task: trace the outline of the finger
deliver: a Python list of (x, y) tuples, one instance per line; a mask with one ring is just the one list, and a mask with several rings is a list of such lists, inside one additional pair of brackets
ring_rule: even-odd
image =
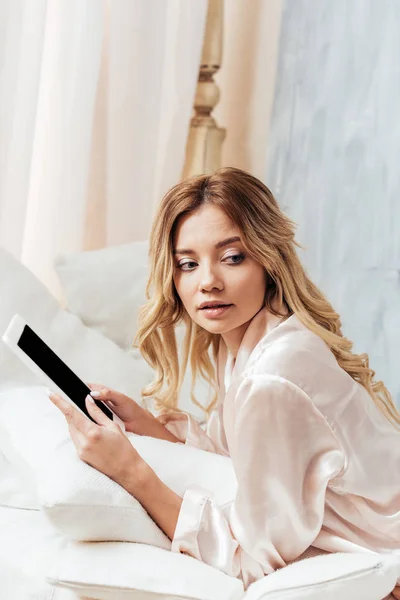
[(105, 398), (106, 393), (109, 391), (102, 385), (100, 384), (90, 383), (85, 384), (91, 389), (90, 395), (97, 400), (100, 399), (108, 405), (113, 406), (115, 406), (113, 402)]
[(125, 395), (110, 389), (104, 387), (104, 386), (100, 386), (90, 393), (90, 395), (97, 400), (100, 400), (104, 402), (109, 403), (114, 406), (119, 406), (125, 404), (128, 398)]
[(104, 388), (105, 386), (101, 384), (93, 383), (86, 383), (86, 384), (90, 389), (95, 390), (99, 390)]
[(156, 418), (161, 424), (165, 425), (168, 421), (168, 416), (166, 414), (162, 414), (160, 415), (156, 415)]
[(63, 413), (66, 418), (67, 422), (74, 425), (74, 427), (80, 431), (84, 431), (86, 427), (86, 424), (89, 420), (76, 408), (59, 395), (48, 391), (49, 398), (56, 407)]
[(85, 400), (87, 409), (89, 413), (95, 421), (99, 424), (110, 428), (110, 425), (114, 426), (114, 422), (110, 419), (105, 414), (96, 404), (93, 398), (89, 394)]

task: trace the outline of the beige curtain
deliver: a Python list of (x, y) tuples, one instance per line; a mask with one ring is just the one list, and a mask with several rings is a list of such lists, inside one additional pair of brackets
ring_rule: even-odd
[(221, 99), (214, 112), (219, 125), (227, 129), (222, 156), (223, 165), (234, 166), (248, 170), (256, 176), (264, 180), (267, 167), (269, 134), (279, 43), (281, 16), (284, 0), (224, 0), (224, 47), (222, 67), (215, 78), (221, 89)]
[(191, 113), (201, 52), (207, 5), (206, 0), (66, 0), (1, 0), (0, 9), (0, 244), (21, 260), (58, 296), (60, 290), (52, 267), (55, 255), (147, 238), (154, 208), (165, 191), (179, 180), (183, 165), (188, 123)]

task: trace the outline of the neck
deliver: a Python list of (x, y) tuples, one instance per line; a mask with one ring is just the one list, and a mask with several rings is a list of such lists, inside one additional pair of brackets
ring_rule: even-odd
[[(241, 345), (246, 332), (253, 319), (265, 308), (264, 304), (254, 316), (248, 321), (236, 328), (228, 332), (221, 335), (225, 343), (230, 354), (236, 359), (239, 349)], [(275, 302), (274, 310), (275, 310), (282, 315), (282, 319), (286, 315), (287, 317), (287, 311), (283, 305), (280, 306), (278, 311), (277, 302)], [(267, 308), (267, 313), (272, 316), (268, 310)], [(268, 322), (270, 317), (267, 317)]]
[(236, 359), (237, 354), (245, 333), (252, 319), (233, 330), (221, 335), (224, 341), (230, 354)]

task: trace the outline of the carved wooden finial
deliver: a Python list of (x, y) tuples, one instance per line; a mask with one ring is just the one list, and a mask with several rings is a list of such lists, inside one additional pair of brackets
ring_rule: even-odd
[(223, 40), (223, 0), (209, 0), (205, 34), (199, 75), (194, 104), (194, 115), (191, 120), (186, 149), (186, 158), (183, 173), (184, 179), (193, 175), (213, 172), (221, 166), (221, 157), (222, 145), (226, 132), (224, 128), (219, 128), (211, 113), (218, 102), (220, 96), (219, 89), (213, 78), (214, 74), (218, 71), (221, 65)]

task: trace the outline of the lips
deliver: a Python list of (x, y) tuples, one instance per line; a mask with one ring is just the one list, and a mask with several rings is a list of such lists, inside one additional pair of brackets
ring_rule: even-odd
[(229, 306), (231, 306), (231, 304), (209, 304), (200, 308), (200, 310), (210, 309), (221, 308)]

